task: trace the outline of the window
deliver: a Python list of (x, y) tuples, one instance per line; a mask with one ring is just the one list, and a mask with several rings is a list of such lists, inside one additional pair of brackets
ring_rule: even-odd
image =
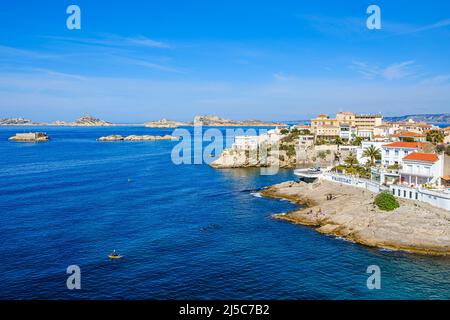
[(394, 196), (395, 194), (395, 189), (392, 189), (392, 192)]
[(406, 193), (407, 193), (405, 189), (404, 191), (404, 198), (406, 198)]
[(415, 199), (418, 200), (418, 192), (416, 192), (415, 195)]
[(410, 191), (409, 199), (410, 198), (411, 200), (413, 196), (412, 195), (412, 191)]
[(398, 189), (398, 194), (399, 198), (401, 194), (401, 190), (399, 189)]

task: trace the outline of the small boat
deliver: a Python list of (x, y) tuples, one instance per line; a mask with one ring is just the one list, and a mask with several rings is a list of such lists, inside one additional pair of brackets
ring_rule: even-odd
[(111, 254), (107, 256), (111, 259), (120, 259), (124, 257), (120, 255), (115, 255)]
[(111, 259), (119, 259), (123, 258), (123, 256), (115, 252), (117, 251), (113, 250), (114, 251), (107, 256)]

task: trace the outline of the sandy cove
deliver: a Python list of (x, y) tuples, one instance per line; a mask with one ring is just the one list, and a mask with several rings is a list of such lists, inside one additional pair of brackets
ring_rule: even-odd
[[(394, 211), (386, 212), (380, 210), (373, 204), (376, 194), (364, 189), (342, 185), (338, 183), (321, 180), (311, 184), (290, 181), (265, 188), (260, 192), (263, 196), (288, 200), (295, 204), (306, 205), (306, 207), (286, 214), (279, 214), (273, 215), (274, 218), (284, 220), (298, 224), (316, 227), (319, 232), (326, 234), (338, 236), (354, 242), (368, 246), (425, 254), (442, 255), (450, 255), (450, 212), (421, 202), (399, 199), (400, 207)], [(327, 200), (328, 193), (333, 195), (333, 200)]]

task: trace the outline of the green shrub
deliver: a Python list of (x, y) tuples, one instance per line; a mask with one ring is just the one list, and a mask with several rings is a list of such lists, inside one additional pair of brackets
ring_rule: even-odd
[(400, 207), (400, 206), (396, 198), (388, 191), (383, 191), (377, 195), (375, 199), (375, 203), (378, 207), (380, 209), (384, 211), (392, 211)]

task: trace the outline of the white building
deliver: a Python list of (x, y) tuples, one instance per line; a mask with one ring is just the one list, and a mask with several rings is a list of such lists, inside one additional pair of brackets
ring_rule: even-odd
[(358, 128), (357, 131), (357, 136), (362, 138), (365, 139), (371, 139), (373, 135), (373, 129), (362, 129)]
[(339, 127), (339, 137), (344, 140), (350, 141), (354, 139), (357, 135), (357, 131), (356, 127), (349, 125), (351, 124), (341, 123)]
[(443, 160), (443, 156), (439, 156), (435, 154), (414, 152), (409, 154), (402, 159), (403, 165), (400, 171), (400, 182), (411, 187), (418, 187), (424, 184), (436, 185), (440, 185), (444, 171)]
[(385, 124), (382, 125), (374, 127), (373, 132), (374, 136), (377, 136), (388, 137), (393, 134), (395, 133), (395, 129), (392, 126)]
[(409, 154), (413, 152), (417, 152), (423, 144), (419, 142), (395, 142), (391, 143), (382, 145), (382, 164), (386, 166), (395, 165), (395, 164), (402, 165), (402, 159)]
[(277, 143), (281, 140), (283, 136), (280, 129), (276, 128), (277, 129), (272, 129), (260, 135), (248, 135), (236, 136), (234, 139), (234, 143), (232, 147), (237, 150), (256, 150), (261, 144), (265, 143), (273, 145)]
[(425, 142), (426, 140), (426, 136), (424, 133), (420, 133), (409, 131), (399, 131), (394, 134), (391, 135), (392, 140), (395, 141), (406, 141), (411, 140), (419, 142)]
[[(234, 143), (232, 147), (233, 148), (237, 150), (255, 150), (257, 149), (260, 142), (262, 141), (261, 136), (236, 136), (234, 140)], [(264, 139), (267, 139), (267, 136), (264, 136)]]

